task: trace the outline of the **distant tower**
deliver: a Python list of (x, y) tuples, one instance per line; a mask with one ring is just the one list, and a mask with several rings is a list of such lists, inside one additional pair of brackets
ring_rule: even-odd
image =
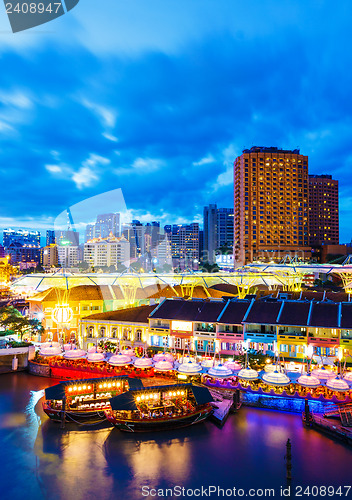
[(339, 244), (339, 210), (338, 187), (338, 181), (332, 179), (332, 175), (309, 175), (309, 239), (310, 245), (335, 244)]

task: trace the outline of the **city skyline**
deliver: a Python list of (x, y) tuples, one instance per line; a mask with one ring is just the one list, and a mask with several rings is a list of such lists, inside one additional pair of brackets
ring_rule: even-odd
[[(155, 0), (147, 5), (140, 0), (122, 7), (108, 0), (104, 9), (79, 5), (68, 15), (54, 21), (50, 32), (42, 32), (39, 38), (30, 33), (9, 36), (6, 16), (1, 20), (2, 62), (9, 69), (1, 74), (0, 159), (4, 182), (8, 187), (3, 194), (0, 227), (40, 227), (62, 210), (80, 200), (114, 188), (122, 188), (128, 206), (139, 220), (146, 207), (148, 220), (190, 223), (189, 213), (201, 220), (202, 206), (222, 201), (224, 206), (232, 206), (232, 162), (246, 148), (256, 145), (270, 145), (290, 149), (298, 148), (309, 157), (311, 174), (329, 173), (340, 180), (341, 242), (350, 242), (351, 236), (347, 222), (352, 215), (350, 165), (349, 97), (352, 72), (346, 60), (350, 43), (346, 12), (349, 4), (344, 0), (336, 6), (324, 2), (314, 5), (278, 5), (272, 1), (253, 1), (249, 17), (248, 6), (221, 0), (215, 4), (209, 1), (167, 3)], [(172, 18), (181, 20), (166, 31), (160, 20)], [(135, 23), (128, 34), (123, 22), (133, 17)], [(96, 36), (96, 23), (105, 27), (103, 36)], [(270, 29), (262, 21), (270, 11)], [(49, 63), (54, 71), (47, 75)], [(139, 86), (142, 73), (144, 86)]]

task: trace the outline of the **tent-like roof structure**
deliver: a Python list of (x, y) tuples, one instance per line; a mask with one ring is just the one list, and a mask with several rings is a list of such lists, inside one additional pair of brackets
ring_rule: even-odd
[(127, 380), (130, 388), (135, 389), (140, 389), (144, 387), (140, 379), (136, 378), (132, 378), (125, 376), (116, 376), (114, 377), (108, 377), (85, 379), (71, 380), (63, 381), (58, 384), (52, 386), (45, 389), (45, 399), (50, 400), (62, 400), (65, 395), (65, 388), (71, 386), (75, 386), (83, 384), (91, 384), (95, 383), (110, 382), (118, 380)]
[(161, 386), (147, 387), (142, 389), (131, 389), (127, 392), (110, 399), (110, 403), (113, 410), (129, 411), (133, 411), (137, 409), (135, 401), (135, 397), (141, 393), (150, 392), (161, 391), (165, 392), (170, 390), (191, 389), (197, 404), (202, 405), (213, 401), (210, 391), (205, 387), (195, 386), (191, 384), (175, 384), (173, 385)]

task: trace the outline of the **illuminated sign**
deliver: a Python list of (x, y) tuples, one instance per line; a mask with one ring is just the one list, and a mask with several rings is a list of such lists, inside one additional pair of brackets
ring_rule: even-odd
[(52, 319), (55, 323), (60, 324), (70, 323), (72, 319), (73, 315), (73, 311), (69, 304), (57, 304), (52, 312), (52, 316), (51, 314)]
[(172, 324), (171, 329), (175, 331), (179, 331), (192, 332), (193, 327), (192, 322), (180, 321), (172, 321)]

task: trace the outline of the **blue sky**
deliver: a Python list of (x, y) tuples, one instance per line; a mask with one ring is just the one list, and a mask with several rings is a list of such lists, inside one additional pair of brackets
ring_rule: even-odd
[(233, 206), (232, 161), (246, 148), (257, 145), (297, 148), (309, 156), (309, 173), (330, 173), (340, 181), (340, 233), (342, 242), (351, 241), (352, 193), (352, 125), (351, 2), (272, 0), (109, 0), (102, 2), (81, 0), (71, 12), (50, 23), (22, 33), (12, 34), (4, 7), (0, 5), (0, 166), (2, 182), (0, 202), (0, 226), (37, 227), (43, 231), (52, 225), (55, 217), (68, 206), (110, 190), (121, 188), (127, 207), (135, 218), (165, 223), (201, 220), (203, 205)]

